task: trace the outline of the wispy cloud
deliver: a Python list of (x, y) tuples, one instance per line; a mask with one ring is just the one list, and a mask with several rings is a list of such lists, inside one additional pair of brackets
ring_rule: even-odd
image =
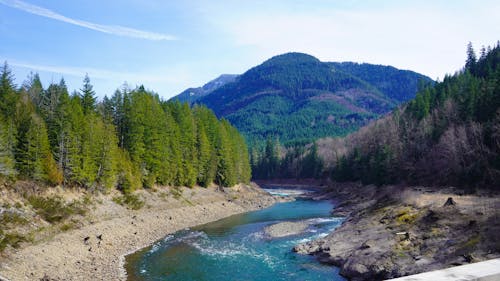
[(47, 72), (78, 77), (83, 77), (86, 73), (92, 78), (99, 79), (123, 81), (155, 82), (168, 81), (168, 76), (161, 74), (134, 73), (126, 72), (122, 72), (103, 69), (84, 67), (63, 66), (34, 64), (15, 60), (8, 60), (9, 64), (13, 66), (27, 69), (37, 71)]
[(33, 14), (44, 17), (79, 26), (101, 32), (121, 36), (157, 41), (166, 40), (177, 40), (176, 36), (165, 34), (146, 31), (136, 29), (117, 25), (104, 25), (90, 22), (67, 17), (51, 10), (21, 1), (17, 0), (0, 0), (0, 3), (10, 7), (24, 11)]
[(175, 94), (179, 93), (190, 85), (193, 85), (193, 76), (189, 68), (184, 65), (174, 65), (167, 68), (157, 68), (153, 69), (149, 68), (147, 72), (138, 71), (132, 72), (119, 71), (108, 69), (90, 67), (38, 64), (8, 58), (7, 61), (14, 71), (25, 70), (18, 73), (38, 72), (44, 82), (53, 81), (54, 77), (64, 76), (69, 89), (78, 89), (85, 74), (88, 74), (92, 82), (97, 93), (102, 96), (106, 93), (112, 93), (125, 82), (133, 87), (135, 85), (144, 85), (150, 89), (153, 89), (165, 98), (169, 98)]

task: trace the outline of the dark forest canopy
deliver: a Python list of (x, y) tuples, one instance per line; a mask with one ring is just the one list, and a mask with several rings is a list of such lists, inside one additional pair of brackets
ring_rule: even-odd
[(263, 148), (268, 138), (279, 139), (280, 143), (290, 147), (299, 143), (310, 142), (324, 136), (344, 136), (386, 113), (401, 103), (413, 98), (418, 88), (419, 80), (432, 84), (432, 80), (425, 76), (408, 70), (401, 70), (388, 66), (352, 63), (336, 63), (322, 62), (312, 56), (301, 53), (287, 53), (274, 57), (236, 77), (232, 76), (228, 79), (217, 78), (199, 90), (189, 89), (173, 98), (206, 105), (218, 115), (227, 119), (244, 135), (252, 148)]
[(243, 138), (226, 120), (218, 120), (210, 110), (202, 106), (189, 107), (186, 103), (162, 101), (156, 94), (148, 91), (142, 86), (132, 90), (127, 88), (117, 90), (111, 98), (106, 97), (98, 103), (89, 78), (85, 77), (81, 90), (69, 94), (63, 78), (59, 83), (43, 87), (38, 74), (33, 74), (18, 88), (14, 83), (14, 78), (6, 62), (0, 72), (0, 178), (4, 180), (28, 179), (52, 185), (82, 186), (88, 188), (117, 188), (127, 193), (141, 186), (150, 187), (156, 184), (165, 185), (186, 186), (215, 184), (229, 186), (250, 180), (251, 174), (247, 147)]

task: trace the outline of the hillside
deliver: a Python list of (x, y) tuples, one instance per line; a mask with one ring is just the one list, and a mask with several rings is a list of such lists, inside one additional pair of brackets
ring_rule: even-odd
[(329, 149), (332, 155), (337, 155), (325, 160), (330, 168), (334, 179), (341, 181), (353, 181), (360, 180), (364, 183), (384, 184), (403, 183), (430, 185), (449, 185), (466, 187), (473, 190), (476, 186), (500, 190), (500, 46), (498, 45), (476, 58), (473, 49), (469, 46), (466, 66), (454, 75), (445, 77), (443, 81), (423, 89), (406, 105), (392, 114), (369, 125), (341, 140), (323, 141), (319, 154), (324, 156)]
[[(299, 53), (288, 53), (274, 57), (238, 76), (235, 80), (224, 85), (203, 96), (194, 93), (193, 97), (201, 96), (195, 102), (205, 105), (214, 111), (217, 116), (226, 118), (245, 135), (250, 145), (261, 144), (269, 137), (278, 138), (282, 143), (289, 144), (296, 142), (311, 140), (326, 136), (341, 136), (353, 131), (393, 109), (397, 105), (416, 94), (418, 80), (431, 81), (428, 77), (409, 71), (398, 70), (392, 67), (365, 64), (345, 63), (325, 63), (310, 55)], [(185, 98), (187, 90), (176, 98)]]
[(415, 96), (415, 91), (418, 87), (418, 83), (421, 75), (415, 72), (407, 70), (400, 70), (394, 67), (390, 66), (376, 65), (364, 63), (360, 64), (351, 62), (343, 62), (339, 63), (333, 62), (329, 65), (340, 71), (349, 73), (369, 83), (375, 87), (390, 98), (400, 102), (405, 102), (411, 99)]
[(189, 88), (173, 98), (172, 100), (177, 100), (181, 102), (186, 102), (192, 104), (197, 100), (207, 95), (226, 84), (234, 81), (239, 76), (232, 74), (223, 74), (218, 77), (210, 81), (201, 87)]

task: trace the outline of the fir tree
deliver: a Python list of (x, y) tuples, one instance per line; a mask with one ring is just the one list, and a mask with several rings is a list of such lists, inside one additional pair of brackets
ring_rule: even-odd
[(83, 86), (81, 90), (80, 89), (81, 95), (81, 101), (84, 114), (87, 114), (96, 110), (96, 101), (95, 92), (93, 91), (93, 87), (90, 83), (90, 80), (88, 75), (86, 75), (83, 81)]

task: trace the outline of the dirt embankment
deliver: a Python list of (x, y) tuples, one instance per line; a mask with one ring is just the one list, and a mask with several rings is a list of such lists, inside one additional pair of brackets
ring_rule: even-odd
[(323, 238), (295, 246), (294, 251), (301, 253), (315, 255), (320, 261), (341, 267), (340, 273), (352, 280), (379, 280), (407, 275), (500, 257), (500, 242), (497, 237), (500, 232), (500, 195), (482, 192), (472, 195), (465, 195), (452, 188), (438, 190), (419, 187), (410, 188), (393, 186), (380, 188), (372, 186), (346, 185), (333, 185), (328, 194), (322, 196), (337, 199), (338, 205), (333, 214), (346, 217), (344, 223), (331, 234)]
[[(53, 225), (46, 223), (37, 229), (37, 234), (32, 243), (23, 243), (19, 249), (7, 248), (0, 260), (0, 275), (9, 280), (52, 280), (125, 280), (126, 276), (123, 267), (124, 256), (141, 248), (145, 247), (171, 233), (186, 228), (214, 221), (235, 214), (263, 208), (274, 203), (274, 199), (255, 185), (242, 185), (231, 189), (217, 190), (213, 188), (177, 188), (159, 187), (154, 192), (141, 190), (136, 193), (145, 206), (137, 210), (131, 210), (117, 203), (116, 194), (100, 195), (87, 200), (89, 210), (84, 216), (67, 218), (65, 225), (61, 223)], [(86, 196), (80, 192), (75, 192), (63, 196), (77, 198)], [(68, 229), (64, 228), (68, 220), (75, 221), (75, 227)], [(36, 218), (30, 223), (38, 225), (42, 219)], [(49, 191), (55, 194), (62, 191)]]

